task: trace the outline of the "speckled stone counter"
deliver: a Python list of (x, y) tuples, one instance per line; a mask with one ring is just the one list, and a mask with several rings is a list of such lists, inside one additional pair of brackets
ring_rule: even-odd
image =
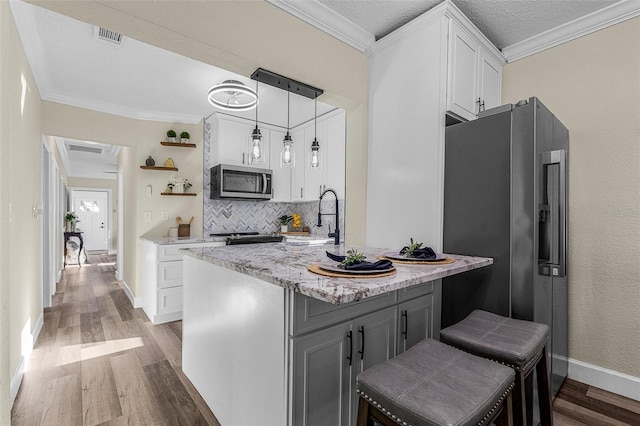
[[(307, 270), (306, 266), (327, 260), (326, 251), (342, 254), (351, 247), (326, 245), (320, 246), (295, 246), (284, 243), (272, 243), (185, 250), (185, 255), (247, 275), (281, 287), (292, 289), (307, 296), (337, 305), (360, 300), (369, 297), (408, 287), (493, 264), (493, 259), (450, 254), (446, 255), (455, 259), (455, 263), (443, 265), (412, 265), (394, 263), (397, 273), (391, 276), (376, 278), (334, 278), (317, 275)], [(372, 260), (391, 249), (357, 248), (366, 255), (368, 260)]]
[(139, 240), (147, 241), (156, 244), (160, 245), (167, 244), (191, 244), (198, 243), (221, 242), (226, 242), (227, 237), (150, 237), (142, 236)]

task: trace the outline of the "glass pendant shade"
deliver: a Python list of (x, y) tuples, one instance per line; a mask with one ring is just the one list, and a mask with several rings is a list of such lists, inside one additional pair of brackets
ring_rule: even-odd
[(284, 167), (294, 167), (295, 154), (292, 149), (293, 141), (288, 131), (283, 140), (283, 150), (281, 154), (281, 165)]
[(315, 137), (313, 143), (312, 141), (311, 149), (312, 153), (311, 158), (311, 167), (315, 168), (319, 167), (319, 143)]
[(262, 159), (262, 153), (261, 140), (262, 136), (257, 124), (252, 134), (252, 138), (253, 144), (251, 154), (251, 156), (254, 161)]

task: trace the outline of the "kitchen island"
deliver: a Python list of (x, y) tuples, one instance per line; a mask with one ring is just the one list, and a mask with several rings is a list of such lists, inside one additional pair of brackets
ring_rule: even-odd
[[(454, 263), (434, 265), (407, 265), (395, 263), (397, 274), (379, 278), (335, 278), (317, 275), (307, 270), (309, 265), (327, 260), (326, 251), (344, 255), (345, 246), (295, 246), (283, 243), (187, 249), (184, 257), (183, 370), (223, 425), (332, 425), (353, 425), (357, 408), (355, 378), (358, 373), (403, 351), (424, 338), (439, 335), (441, 278), (490, 265), (493, 259), (453, 255)], [(357, 248), (371, 261), (389, 249)]]

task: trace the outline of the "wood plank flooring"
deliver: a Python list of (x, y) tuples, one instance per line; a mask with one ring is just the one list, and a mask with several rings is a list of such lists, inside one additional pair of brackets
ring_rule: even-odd
[[(75, 265), (68, 266), (53, 298), (53, 306), (45, 310), (43, 327), (32, 354), (12, 411), (12, 425), (69, 425), (206, 425), (219, 426), (218, 422), (181, 369), (181, 347), (182, 325), (180, 321), (153, 326), (141, 309), (133, 309), (120, 284), (115, 278), (115, 257), (102, 254), (89, 253), (90, 263), (79, 268)], [(640, 403), (572, 380), (566, 380), (554, 401), (554, 420), (556, 426), (607, 425), (640, 425)]]
[(22, 384), (12, 410), (12, 426), (51, 425), (61, 426), (88, 425), (206, 425), (219, 426), (218, 421), (181, 370), (181, 322), (153, 326), (141, 309), (133, 309), (119, 282), (115, 278), (115, 256), (89, 253), (89, 263), (82, 266), (68, 265), (57, 288), (52, 307), (45, 309), (44, 324), (29, 361)]

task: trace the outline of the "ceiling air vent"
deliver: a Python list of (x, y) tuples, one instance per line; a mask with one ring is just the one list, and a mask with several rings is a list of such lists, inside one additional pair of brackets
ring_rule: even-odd
[(70, 144), (68, 146), (69, 151), (73, 151), (84, 152), (101, 155), (103, 153), (103, 149), (102, 148), (98, 148), (80, 145), (76, 145)]
[(113, 31), (100, 27), (96, 27), (95, 33), (98, 38), (104, 40), (112, 42), (117, 44), (121, 44), (123, 38), (122, 34)]

